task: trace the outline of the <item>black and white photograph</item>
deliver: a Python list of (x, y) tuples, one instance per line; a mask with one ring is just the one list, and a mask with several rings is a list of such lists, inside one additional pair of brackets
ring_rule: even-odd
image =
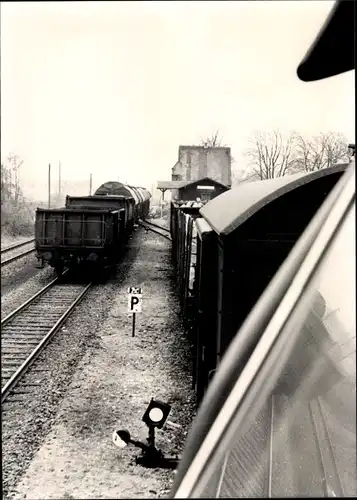
[(1, 410), (2, 490), (4, 500), (357, 497), (356, 422), (355, 34), (356, 0), (191, 0), (76, 1), (1, 1), (1, 82)]

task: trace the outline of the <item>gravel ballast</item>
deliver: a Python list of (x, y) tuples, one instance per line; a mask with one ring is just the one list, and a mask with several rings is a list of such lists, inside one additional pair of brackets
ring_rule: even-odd
[[(181, 455), (185, 438), (194, 414), (194, 399), (191, 384), (190, 349), (181, 323), (170, 256), (170, 242), (151, 232), (139, 230), (133, 236), (116, 276), (104, 284), (95, 286), (45, 351), (39, 364), (49, 370), (51, 382), (34, 389), (33, 403), (24, 411), (22, 404), (10, 405), (3, 423), (3, 457), (4, 491), (7, 498), (26, 499), (83, 498), (154, 498), (166, 496), (175, 472), (158, 469), (147, 469), (135, 464), (134, 458), (140, 451), (130, 446), (121, 451), (112, 444), (112, 432), (121, 428), (128, 429), (134, 439), (145, 440), (148, 431), (141, 419), (151, 396), (173, 405), (168, 419), (181, 426), (173, 430), (168, 428), (157, 431), (157, 446), (168, 456)], [(132, 337), (132, 318), (127, 315), (127, 290), (130, 285), (143, 288), (143, 311), (137, 315), (136, 336)], [(29, 377), (42, 378), (37, 374), (29, 373)]]
[(57, 277), (54, 271), (50, 266), (40, 269), (35, 267), (37, 262), (32, 255), (25, 257), (6, 266), (1, 271), (1, 313), (3, 318), (10, 313), (31, 297), (49, 283)]

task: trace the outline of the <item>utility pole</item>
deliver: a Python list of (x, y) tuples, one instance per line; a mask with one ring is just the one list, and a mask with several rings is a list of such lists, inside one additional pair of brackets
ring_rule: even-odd
[(89, 194), (91, 197), (92, 191), (92, 174), (90, 174), (90, 181)]
[(52, 207), (51, 206), (51, 165), (49, 162), (48, 169), (48, 208)]
[(58, 181), (58, 196), (60, 202), (61, 190), (61, 161), (59, 161), (59, 169), (58, 176), (59, 174)]

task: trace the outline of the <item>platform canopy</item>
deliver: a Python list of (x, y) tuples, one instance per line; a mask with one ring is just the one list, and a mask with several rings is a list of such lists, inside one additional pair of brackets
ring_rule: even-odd
[(186, 186), (186, 185), (190, 183), (190, 181), (158, 181), (157, 188), (157, 189), (162, 190), (179, 189)]
[(179, 189), (193, 185), (205, 181), (209, 181), (215, 184), (226, 188), (230, 187), (216, 180), (209, 177), (203, 177), (198, 179), (187, 181), (189, 180), (175, 181), (158, 181), (157, 189), (165, 190), (174, 189)]
[(202, 216), (216, 233), (222, 235), (228, 235), (256, 213), (268, 204), (289, 192), (320, 178), (345, 171), (349, 164), (345, 163), (336, 166), (307, 173), (302, 173), (284, 176), (272, 179), (243, 183), (238, 186), (233, 188), (208, 202), (199, 212)]

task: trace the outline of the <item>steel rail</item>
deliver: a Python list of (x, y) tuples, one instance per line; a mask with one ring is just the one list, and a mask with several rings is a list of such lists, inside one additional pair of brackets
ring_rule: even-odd
[(171, 242), (172, 241), (171, 237), (168, 236), (154, 229), (148, 225), (139, 221), (138, 220), (138, 224), (143, 227), (147, 230), (149, 230), (161, 236)]
[[(15, 387), (51, 339), (65, 321), (88, 292), (92, 285), (92, 281), (84, 287), (84, 288), (51, 328), (26, 358), (23, 362), (2, 388), (1, 393), (1, 401), (4, 402), (9, 394)], [(53, 285), (60, 280), (57, 278), (48, 285), (5, 318), (1, 323), (1, 326), (17, 316), (22, 310), (44, 294), (48, 290), (53, 287)]]
[(19, 254), (15, 256), (5, 260), (6, 261), (1, 261), (1, 267), (2, 267), (23, 257), (30, 254), (31, 253), (35, 252), (35, 250), (34, 248)]
[[(29, 305), (42, 295), (55, 284), (59, 281), (59, 278), (57, 277), (47, 285), (38, 292), (31, 297), (20, 306), (13, 311), (2, 320), (1, 321), (1, 329), (20, 312)], [(67, 271), (61, 276), (63, 276), (69, 271)]]
[(157, 228), (165, 231), (170, 233), (170, 229), (167, 228), (154, 223), (145, 219), (145, 220), (141, 221), (147, 224), (151, 225)]
[(35, 240), (33, 237), (32, 239), (26, 240), (22, 242), (13, 244), (3, 249), (1, 249), (1, 254), (3, 254), (7, 253), (7, 252), (26, 245), (31, 243), (35, 241)]

